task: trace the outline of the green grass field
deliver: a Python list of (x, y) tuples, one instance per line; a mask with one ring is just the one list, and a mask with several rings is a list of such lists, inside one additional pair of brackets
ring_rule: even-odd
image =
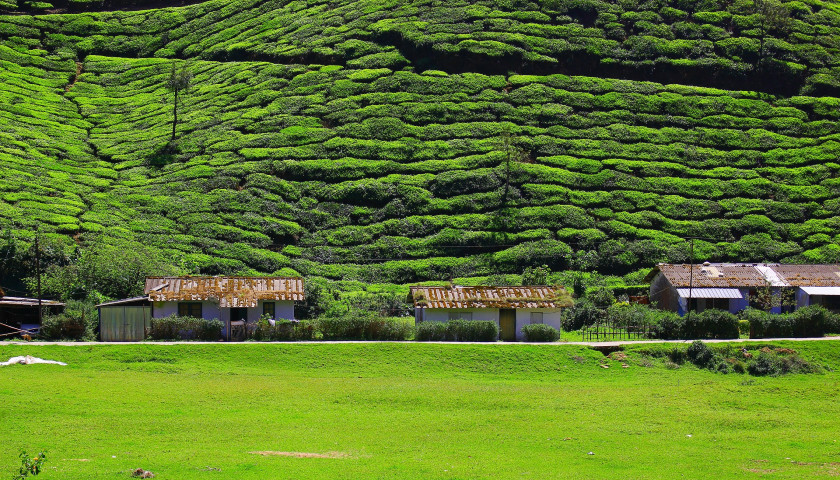
[[(153, 471), (159, 479), (436, 478), (590, 478), (595, 479), (748, 478), (771, 474), (769, 478), (816, 478), (837, 476), (840, 459), (837, 370), (840, 360), (835, 342), (778, 343), (825, 367), (825, 373), (771, 378), (716, 374), (687, 365), (668, 370), (661, 362), (642, 367), (641, 346), (628, 350), (627, 368), (585, 347), (554, 345), (324, 344), (152, 345), (69, 347), (1, 346), (0, 357), (27, 354), (66, 361), (70, 366), (39, 365), (0, 367), (0, 478), (11, 478), (20, 449), (49, 449), (47, 468), (38, 479), (130, 478), (130, 470), (140, 467)], [(306, 458), (256, 455), (258, 451), (316, 453), (336, 458)]]

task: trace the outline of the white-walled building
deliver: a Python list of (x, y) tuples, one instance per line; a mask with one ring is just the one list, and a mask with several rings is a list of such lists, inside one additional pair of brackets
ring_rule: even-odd
[(224, 333), (226, 337), (232, 326), (256, 323), (264, 313), (275, 319), (294, 319), (294, 302), (304, 300), (303, 279), (296, 277), (231, 277), (213, 276), (197, 277), (150, 277), (146, 279), (144, 292), (152, 303), (152, 316), (156, 319), (174, 314), (209, 319), (219, 319), (224, 325)]
[(520, 328), (528, 324), (541, 323), (560, 329), (560, 315), (563, 308), (572, 306), (572, 300), (563, 287), (545, 286), (499, 287), (483, 286), (465, 287), (459, 286), (443, 287), (412, 286), (409, 291), (415, 307), (415, 323), (429, 321), (444, 322), (457, 319), (480, 321), (492, 321), (500, 327), (500, 339), (507, 341), (520, 340), (524, 337)]

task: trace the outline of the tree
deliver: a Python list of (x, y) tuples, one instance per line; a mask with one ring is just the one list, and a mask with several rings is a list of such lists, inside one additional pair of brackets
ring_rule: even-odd
[(178, 120), (178, 98), (180, 92), (188, 93), (192, 83), (192, 74), (189, 70), (187, 65), (183, 64), (179, 70), (176, 63), (173, 63), (168, 81), (166, 85), (168, 89), (174, 93), (172, 130), (170, 142), (174, 142), (176, 137), (176, 131)]
[(521, 169), (520, 163), (527, 161), (528, 157), (526, 153), (519, 147), (515, 145), (509, 129), (505, 128), (502, 132), (499, 141), (499, 147), (502, 151), (504, 155), (504, 169), (502, 173), (504, 184), (500, 202), (500, 208), (503, 209), (507, 206), (508, 198), (510, 193), (512, 176), (520, 174)]
[(547, 264), (535, 267), (527, 267), (522, 274), (522, 286), (534, 286), (547, 285), (548, 277), (551, 273), (551, 271)]
[(758, 15), (759, 45), (758, 57), (755, 66), (756, 70), (762, 68), (766, 54), (766, 41), (771, 30), (782, 32), (786, 30), (790, 24), (790, 14), (788, 9), (778, 0), (754, 0), (754, 13)]

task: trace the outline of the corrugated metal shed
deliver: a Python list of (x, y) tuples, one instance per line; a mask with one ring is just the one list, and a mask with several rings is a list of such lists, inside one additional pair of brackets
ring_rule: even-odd
[(304, 299), (303, 279), (298, 277), (147, 277), (144, 291), (152, 302), (169, 301), (194, 301), (217, 300), (222, 308), (256, 307), (259, 300), (292, 301), (300, 301)]
[(739, 299), (743, 298), (742, 293), (736, 288), (677, 288), (678, 295), (683, 298), (706, 298)]
[(452, 287), (441, 287), (411, 286), (410, 291), (415, 307), (422, 308), (563, 308), (572, 306), (573, 302), (563, 287), (546, 286), (504, 287), (479, 286), (469, 287), (456, 286)]

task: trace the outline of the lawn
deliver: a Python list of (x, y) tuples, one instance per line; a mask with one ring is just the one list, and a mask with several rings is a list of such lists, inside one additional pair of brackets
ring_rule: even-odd
[[(38, 479), (130, 479), (130, 470), (141, 467), (156, 473), (158, 479), (441, 478), (545, 478), (596, 479), (747, 478), (772, 473), (771, 478), (818, 478), (840, 474), (838, 385), (840, 358), (835, 342), (778, 343), (827, 368), (820, 374), (761, 377), (716, 374), (687, 364), (670, 370), (660, 360), (645, 368), (637, 346), (628, 350), (627, 368), (586, 347), (566, 345), (305, 344), (28, 346), (0, 345), (0, 358), (26, 354), (69, 362), (68, 366), (41, 365), (0, 367), (0, 479), (12, 477), (20, 450), (48, 449), (48, 464)], [(261, 455), (250, 452), (296, 452), (322, 455), (329, 458)]]

